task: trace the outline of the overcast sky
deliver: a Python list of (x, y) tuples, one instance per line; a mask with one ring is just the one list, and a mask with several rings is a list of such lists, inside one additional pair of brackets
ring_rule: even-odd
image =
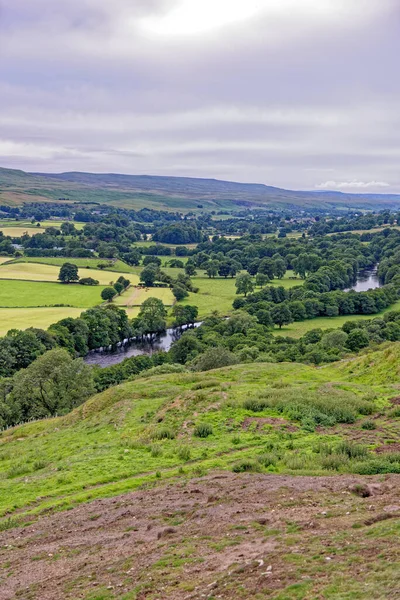
[(64, 0), (0, 0), (0, 166), (55, 173), (69, 170), (206, 177), (262, 183), (296, 189), (338, 189), (343, 191), (400, 192), (400, 0)]

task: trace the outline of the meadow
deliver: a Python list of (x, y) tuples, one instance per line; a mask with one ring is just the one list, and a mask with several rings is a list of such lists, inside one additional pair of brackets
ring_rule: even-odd
[[(97, 395), (67, 416), (24, 425), (0, 433), (0, 514), (9, 516), (15, 513), (18, 518), (122, 493), (155, 481), (174, 477), (203, 475), (211, 470), (246, 471), (295, 474), (371, 473), (400, 468), (400, 454), (385, 455), (400, 434), (400, 421), (390, 418), (392, 407), (388, 399), (398, 394), (396, 369), (384, 375), (381, 364), (396, 363), (400, 355), (400, 344), (344, 364), (340, 363), (319, 369), (301, 364), (245, 364), (205, 373), (148, 374)], [(325, 419), (326, 424), (317, 428), (309, 421), (313, 414)], [(367, 363), (373, 383), (362, 380)], [(363, 426), (372, 419), (375, 427)]]
[(287, 326), (282, 327), (282, 329), (276, 329), (272, 332), (276, 335), (285, 335), (296, 338), (302, 337), (306, 333), (311, 330), (320, 328), (321, 329), (340, 328), (348, 321), (362, 321), (381, 317), (386, 313), (392, 311), (400, 311), (400, 300), (379, 313), (368, 315), (348, 315), (333, 317), (316, 317), (318, 318), (295, 322)]
[[(81, 308), (89, 308), (103, 302), (101, 296), (102, 286), (82, 286), (78, 284), (68, 284), (13, 280), (2, 280), (0, 283), (0, 308), (47, 307), (58, 305), (62, 305)], [(25, 326), (35, 326), (35, 323), (29, 322), (23, 317), (20, 327), (23, 328), (23, 324), (28, 324)]]
[[(60, 267), (41, 263), (12, 262), (0, 265), (0, 279), (10, 279), (30, 281), (37, 281), (58, 282)], [(116, 281), (120, 275), (126, 276), (126, 273), (107, 271), (109, 270), (89, 269), (86, 267), (80, 267), (78, 273), (80, 278), (91, 277), (99, 281), (100, 285), (104, 286)], [(135, 285), (139, 282), (138, 276), (132, 275), (130, 279), (132, 284)], [(75, 264), (74, 259), (70, 260)], [(69, 261), (66, 258), (64, 262)]]
[[(13, 264), (21, 263), (32, 263), (52, 265), (60, 267), (66, 262), (71, 262), (81, 268), (98, 270), (98, 264), (107, 264), (107, 271), (111, 271), (125, 274), (135, 272), (132, 268), (124, 262), (120, 260), (112, 261), (112, 265), (107, 259), (93, 258), (78, 258), (72, 257), (68, 258), (58, 257), (54, 258), (42, 257), (29, 257), (25, 256), (22, 258), (11, 260), (9, 259), (3, 259), (9, 261)], [(4, 257), (0, 257), (1, 262)]]
[(0, 226), (0, 230), (5, 236), (9, 236), (14, 238), (18, 238), (22, 237), (26, 233), (30, 235), (30, 236), (39, 234), (45, 232), (45, 228), (41, 227), (31, 226), (32, 227), (24, 226)]
[(122, 307), (128, 307), (141, 306), (145, 300), (151, 297), (162, 300), (165, 306), (173, 306), (175, 299), (170, 288), (153, 288), (131, 287), (120, 295), (115, 298), (113, 302)]
[(45, 329), (64, 318), (71, 317), (78, 318), (84, 309), (82, 308), (56, 307), (24, 308), (0, 308), (0, 335), (5, 336), (10, 329), (26, 329), (30, 327), (35, 327)]

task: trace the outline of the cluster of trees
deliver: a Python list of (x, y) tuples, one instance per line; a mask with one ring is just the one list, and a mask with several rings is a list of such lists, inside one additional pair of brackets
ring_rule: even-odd
[(317, 217), (314, 224), (308, 230), (309, 235), (316, 236), (323, 236), (329, 233), (335, 233), (360, 230), (372, 230), (373, 228), (380, 227), (387, 225), (393, 225), (400, 221), (400, 214), (386, 210), (375, 213), (361, 214), (356, 212), (351, 213), (345, 216), (339, 216), (335, 218)]
[(36, 328), (30, 328), (24, 331), (10, 330), (5, 337), (0, 338), (0, 377), (9, 377), (21, 369), (25, 369), (37, 358), (48, 351), (58, 347), (64, 348), (73, 357), (84, 356), (91, 350), (116, 344), (133, 336), (133, 329), (126, 312), (112, 304), (104, 307), (96, 307), (83, 312), (79, 318), (65, 318), (50, 326), (48, 330)]
[(140, 275), (140, 280), (146, 287), (163, 286), (168, 286), (172, 288), (172, 291), (177, 301), (181, 301), (189, 295), (189, 292), (196, 293), (198, 292), (198, 288), (194, 286), (189, 276), (196, 273), (191, 263), (185, 267), (185, 273), (180, 273), (175, 277), (170, 276), (160, 269), (161, 261), (158, 257), (149, 256), (145, 258), (146, 265)]
[(165, 243), (182, 245), (202, 242), (207, 238), (198, 227), (196, 223), (188, 222), (180, 222), (166, 225), (157, 229), (153, 235), (153, 240), (158, 242)]
[(88, 399), (95, 391), (92, 369), (83, 363), (83, 359), (73, 359), (65, 349), (55, 348), (40, 356), (29, 365), (8, 378), (1, 378), (0, 383), (0, 429), (30, 420), (65, 414)]
[(281, 286), (277, 287), (268, 286), (259, 291), (246, 296), (245, 292), (251, 292), (252, 281), (245, 275), (240, 275), (237, 281), (237, 292), (245, 294), (245, 298), (236, 298), (233, 303), (234, 309), (241, 309), (256, 317), (258, 321), (266, 326), (271, 327), (275, 324), (281, 327), (295, 321), (301, 321), (321, 316), (334, 317), (340, 315), (348, 315), (359, 314), (366, 315), (378, 313), (395, 303), (399, 299), (398, 288), (394, 285), (389, 285), (364, 292), (356, 292), (352, 290), (348, 292), (336, 291), (320, 293), (307, 289), (306, 286), (297, 286), (287, 290)]

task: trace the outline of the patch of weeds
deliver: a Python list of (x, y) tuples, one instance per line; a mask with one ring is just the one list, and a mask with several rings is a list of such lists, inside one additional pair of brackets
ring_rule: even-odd
[(272, 452), (268, 452), (257, 457), (257, 461), (263, 466), (267, 468), (267, 467), (272, 466), (276, 466), (280, 458), (278, 454)]
[(162, 456), (163, 452), (161, 446), (154, 444), (156, 445), (152, 445), (150, 451), (152, 457), (155, 458)]
[(321, 465), (323, 469), (330, 470), (334, 470), (338, 471), (342, 467), (349, 463), (349, 458), (346, 454), (342, 453), (333, 453), (326, 456), (322, 457), (321, 461)]
[(213, 429), (211, 425), (206, 423), (202, 423), (197, 425), (194, 430), (194, 436), (197, 437), (202, 438), (206, 438), (211, 435), (212, 435), (213, 431)]
[(177, 451), (177, 456), (182, 460), (186, 462), (190, 460), (191, 456), (191, 451), (189, 447), (187, 446), (180, 446)]
[(175, 439), (175, 432), (170, 428), (166, 427), (162, 427), (152, 433), (152, 438), (158, 440), (171, 439), (169, 440)]
[(260, 470), (260, 464), (257, 462), (253, 460), (249, 459), (244, 459), (240, 461), (239, 461), (233, 465), (232, 470), (234, 473), (253, 472), (259, 472)]

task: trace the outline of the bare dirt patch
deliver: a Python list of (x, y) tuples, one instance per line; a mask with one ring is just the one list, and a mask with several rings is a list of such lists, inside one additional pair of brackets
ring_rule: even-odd
[[(173, 600), (212, 598), (234, 599), (238, 598), (271, 597), (280, 590), (311, 577), (309, 598), (320, 598), (320, 589), (350, 557), (346, 548), (352, 543), (352, 557), (359, 552), (360, 560), (351, 560), (346, 572), (351, 581), (363, 581), (362, 561), (369, 556), (371, 561), (378, 554), (381, 543), (377, 538), (363, 538), (358, 547), (358, 538), (377, 515), (385, 514), (385, 507), (396, 504), (400, 476), (388, 476), (382, 486), (381, 479), (371, 477), (339, 476), (321, 478), (250, 474), (236, 475), (224, 472), (195, 480), (173, 483), (153, 489), (139, 491), (115, 498), (95, 501), (65, 512), (43, 517), (31, 525), (0, 533), (0, 600), (16, 598), (43, 600), (88, 598), (97, 590), (99, 598), (121, 598), (128, 593), (139, 600), (158, 598)], [(350, 492), (359, 482), (379, 485), (382, 493), (372, 498), (362, 498)], [(400, 558), (400, 547), (385, 537), (381, 552), (389, 552), (392, 563)], [(391, 598), (383, 589), (381, 598)]]

